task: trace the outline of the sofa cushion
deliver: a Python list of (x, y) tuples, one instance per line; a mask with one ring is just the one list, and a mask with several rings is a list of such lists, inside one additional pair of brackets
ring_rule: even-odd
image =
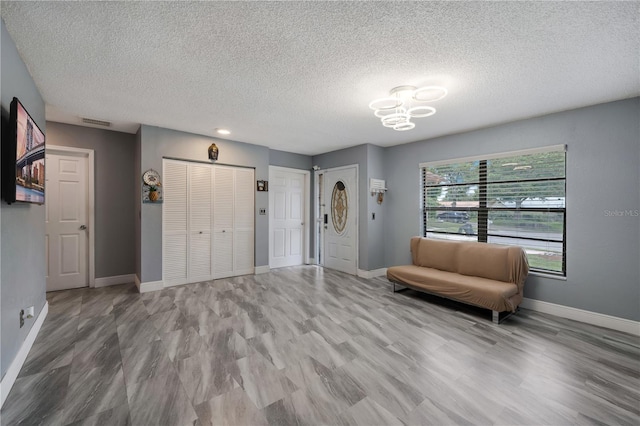
[[(418, 266), (433, 268), (444, 271), (457, 272), (457, 265), (458, 257), (456, 253), (459, 247), (459, 242), (414, 237), (419, 241), (416, 245), (417, 251), (414, 257), (414, 264)], [(412, 248), (414, 246), (412, 237)]]
[(404, 283), (412, 287), (448, 298), (498, 311), (514, 311), (515, 307), (512, 300), (518, 291), (518, 287), (516, 284), (479, 277), (463, 275), (415, 265), (404, 265), (402, 266), (394, 266), (387, 269), (387, 276), (389, 280), (399, 283)]
[(459, 244), (457, 263), (457, 272), (463, 275), (481, 277), (505, 282), (509, 282), (510, 278), (509, 246), (471, 242)]

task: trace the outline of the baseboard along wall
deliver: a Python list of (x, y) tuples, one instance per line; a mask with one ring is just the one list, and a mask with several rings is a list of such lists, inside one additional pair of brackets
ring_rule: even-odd
[(254, 273), (255, 275), (267, 273), (271, 270), (270, 269), (269, 265), (263, 265), (261, 266), (256, 266), (254, 269)]
[(0, 383), (0, 407), (1, 409), (13, 386), (35, 340), (48, 313), (48, 301), (44, 305), (15, 358), (9, 367), (5, 375)]
[(615, 330), (628, 333), (633, 335), (640, 336), (640, 322), (612, 316), (575, 308), (532, 299), (524, 298), (520, 306), (523, 308), (585, 323)]
[(136, 281), (136, 274), (127, 274), (123, 275), (107, 277), (95, 278), (95, 288), (102, 287), (116, 285), (132, 283)]
[(381, 269), (371, 270), (370, 271), (358, 269), (357, 272), (357, 276), (363, 278), (368, 279), (386, 275), (387, 268), (379, 268)]

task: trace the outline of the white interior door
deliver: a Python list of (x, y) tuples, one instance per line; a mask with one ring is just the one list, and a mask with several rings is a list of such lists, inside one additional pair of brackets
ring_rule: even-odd
[(329, 170), (324, 173), (323, 183), (324, 191), (324, 202), (325, 206), (324, 213), (328, 216), (324, 226), (324, 257), (324, 266), (333, 269), (355, 275), (357, 271), (357, 216), (358, 212), (357, 187), (357, 170), (355, 166)]
[(83, 156), (52, 154), (46, 154), (46, 236), (46, 291), (52, 291), (89, 286), (88, 261), (88, 158)]
[(270, 237), (270, 259), (269, 264), (271, 268), (294, 266), (303, 264), (304, 260), (305, 234), (304, 220), (305, 208), (304, 210), (306, 196), (305, 191), (305, 173), (286, 170), (270, 167), (269, 187)]

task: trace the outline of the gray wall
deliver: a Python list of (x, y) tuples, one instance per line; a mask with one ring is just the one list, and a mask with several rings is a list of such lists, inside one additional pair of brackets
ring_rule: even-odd
[[(221, 164), (250, 167), (255, 167), (255, 180), (268, 180), (269, 151), (266, 147), (237, 142), (211, 138), (206, 136), (143, 125), (141, 129), (141, 171), (153, 168), (162, 174), (162, 159), (165, 157), (208, 162), (207, 149), (211, 143), (215, 142), (219, 149), (219, 157), (215, 164)], [(141, 282), (162, 281), (162, 204), (142, 204), (141, 213)], [(268, 265), (268, 215), (258, 215), (259, 208), (268, 208), (268, 192), (256, 192), (255, 205), (255, 266)]]
[(359, 199), (358, 206), (358, 248), (359, 252), (357, 269), (369, 270), (369, 247), (367, 242), (368, 212), (368, 201), (369, 201), (367, 172), (368, 166), (367, 160), (368, 156), (366, 144), (314, 156), (312, 160), (313, 165), (319, 166), (321, 170), (357, 164), (358, 166), (358, 195)]
[(312, 157), (305, 155), (276, 150), (269, 150), (269, 165), (283, 167), (298, 169), (308, 171), (312, 170)]
[(135, 273), (138, 280), (141, 280), (142, 273), (141, 264), (141, 219), (142, 197), (142, 181), (141, 158), (142, 141), (141, 136), (142, 127), (140, 128), (135, 136), (134, 174), (134, 180), (135, 184), (133, 205), (135, 210), (134, 214), (135, 226)]
[[(1, 237), (0, 250), (0, 304), (0, 367), (2, 378), (20, 349), (28, 333), (45, 304), (45, 206), (17, 203), (8, 206), (3, 200), (0, 206)], [(45, 104), (25, 65), (22, 61), (11, 38), (2, 21), (1, 30), (1, 70), (1, 102), (2, 114), (8, 115), (11, 101), (14, 96), (18, 98), (42, 130), (46, 135)], [(27, 319), (24, 327), (19, 328), (19, 310), (34, 305), (36, 316), (32, 319)]]
[(567, 281), (530, 276), (525, 287), (525, 297), (633, 320), (640, 320), (640, 217), (632, 215), (616, 216), (610, 212), (640, 209), (640, 165), (639, 97), (545, 116), (471, 132), (393, 147), (386, 149), (386, 175), (389, 191), (384, 202), (387, 214), (384, 240), (386, 245), (386, 266), (410, 262), (409, 238), (420, 233), (419, 201), (420, 185), (418, 164), (422, 162), (455, 158), (560, 144), (567, 144), (567, 239), (566, 243)]
[[(367, 270), (374, 270), (385, 267), (385, 253), (386, 245), (384, 239), (385, 222), (386, 210), (388, 203), (385, 193), (382, 204), (377, 204), (377, 196), (372, 196), (368, 189), (370, 178), (381, 179), (386, 179), (385, 160), (385, 148), (369, 144), (367, 146), (367, 178), (365, 184), (367, 189), (366, 193), (367, 201), (367, 244), (369, 248)], [(371, 216), (375, 212), (375, 220)]]
[[(358, 227), (359, 235), (358, 240), (359, 250), (358, 269), (369, 271), (386, 267), (384, 233), (387, 201), (386, 194), (382, 204), (377, 204), (377, 196), (371, 196), (369, 189), (369, 182), (371, 178), (386, 179), (386, 171), (385, 148), (369, 144), (358, 146), (319, 155), (312, 157), (313, 163), (323, 169), (332, 168), (355, 164), (358, 164), (358, 190), (359, 198)], [(315, 199), (312, 194), (312, 204)], [(375, 212), (375, 219), (372, 218)]]
[(135, 207), (133, 202), (137, 180), (134, 173), (135, 145), (135, 135), (119, 132), (52, 122), (47, 122), (47, 144), (94, 150), (95, 186), (93, 190), (95, 195), (95, 278), (132, 274), (135, 270)]

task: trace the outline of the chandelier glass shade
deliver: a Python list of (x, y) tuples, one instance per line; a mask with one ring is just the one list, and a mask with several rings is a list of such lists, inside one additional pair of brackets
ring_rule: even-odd
[(446, 88), (439, 86), (427, 86), (419, 88), (405, 85), (396, 87), (391, 90), (388, 97), (377, 99), (369, 103), (369, 108), (374, 110), (374, 115), (380, 119), (384, 127), (392, 128), (397, 131), (404, 131), (413, 129), (416, 125), (410, 120), (413, 118), (422, 118), (434, 115), (437, 110), (433, 107), (424, 104), (438, 101), (444, 98), (448, 93)]

